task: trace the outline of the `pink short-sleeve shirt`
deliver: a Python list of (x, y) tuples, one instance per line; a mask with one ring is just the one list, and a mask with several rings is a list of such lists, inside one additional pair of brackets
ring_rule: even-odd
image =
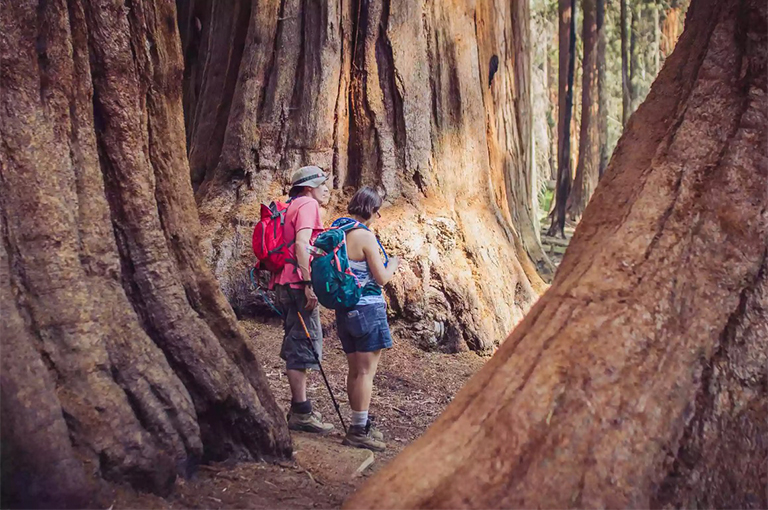
[[(295, 241), (297, 232), (307, 228), (312, 229), (311, 242), (322, 232), (323, 226), (318, 202), (310, 197), (300, 197), (291, 201), (286, 213), (284, 228), (284, 242), (291, 243), (288, 249), (288, 259), (296, 260), (296, 246)], [(278, 285), (290, 285), (295, 288), (301, 288), (297, 283), (304, 280), (300, 270), (291, 263), (286, 263), (282, 271), (273, 276), (271, 286)], [(310, 279), (308, 274), (305, 279)]]

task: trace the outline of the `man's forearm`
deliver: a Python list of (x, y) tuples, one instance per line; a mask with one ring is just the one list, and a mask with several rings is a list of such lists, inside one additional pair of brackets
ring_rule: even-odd
[(299, 268), (299, 273), (302, 280), (306, 281), (310, 279), (310, 255), (308, 251), (308, 244), (299, 242), (296, 246), (296, 257)]

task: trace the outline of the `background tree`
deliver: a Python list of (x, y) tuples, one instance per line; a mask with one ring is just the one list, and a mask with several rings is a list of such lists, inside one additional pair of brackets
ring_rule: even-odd
[(630, 115), (636, 110), (642, 100), (645, 96), (642, 91), (643, 80), (645, 75), (645, 38), (643, 37), (644, 17), (644, 2), (639, 1), (631, 2), (629, 15), (630, 19), (629, 28), (629, 41), (628, 56), (629, 60), (630, 106)]
[(660, 4), (654, 1), (651, 5), (651, 18), (653, 41), (650, 53), (652, 67), (651, 68), (653, 77), (657, 75), (660, 70), (660, 65), (661, 61), (660, 54), (661, 33), (660, 14), (659, 12), (661, 8)]
[(627, 0), (620, 0), (620, 26), (621, 48), (621, 61), (622, 101), (622, 124), (625, 129), (631, 112), (632, 85), (629, 72), (629, 32), (627, 24), (628, 13), (627, 4)]
[(570, 138), (572, 113), (576, 42), (575, 19), (575, 0), (559, 0), (559, 39), (558, 124), (558, 169), (555, 193), (555, 206), (550, 216), (551, 222), (547, 235), (553, 236), (559, 234), (565, 238), (564, 229), (565, 225), (567, 200), (572, 187)]
[[(558, 124), (556, 119), (559, 119), (558, 98), (558, 86), (559, 74), (557, 65), (558, 59), (558, 44), (552, 44), (553, 50), (548, 53), (547, 63), (548, 67), (548, 88), (551, 108), (547, 119), (550, 137), (550, 172), (549, 179), (556, 182), (558, 165), (558, 133), (557, 135)], [(554, 29), (554, 38), (555, 42), (559, 42), (557, 28)], [(559, 27), (556, 14), (554, 26)]]
[(667, 60), (648, 97), (634, 115), (559, 268), (553, 284), (487, 364), (465, 386), (431, 428), (348, 499), (345, 508), (632, 507), (723, 507), (760, 508), (768, 505), (765, 482), (768, 472), (768, 386), (768, 200), (768, 153), (764, 141), (768, 135), (768, 92), (765, 77), (768, 67), (768, 5), (760, 0), (694, 0), (679, 44)]
[(671, 53), (681, 33), (684, 16), (688, 3), (686, 0), (672, 0), (667, 6), (664, 15), (662, 23), (660, 46), (660, 50), (664, 59)]
[(129, 10), (114, 0), (51, 0), (43, 3), (4, 1), (0, 9), (1, 124), (0, 179), (0, 285), (2, 357), (1, 383), (2, 506), (83, 507), (92, 493), (91, 481), (102, 477), (160, 493), (167, 493), (177, 475), (189, 475), (201, 460), (290, 458), (292, 448), (285, 421), (271, 394), (258, 360), (200, 253), (200, 232), (184, 149), (184, 129), (181, 96), (182, 63), (174, 4), (166, 2), (133, 2)]
[(549, 212), (551, 201), (550, 193), (553, 189), (557, 174), (556, 150), (557, 86), (557, 2), (550, 0), (536, 0), (531, 3), (530, 38), (532, 78), (532, 105), (533, 139), (535, 146), (533, 161), (537, 175), (539, 206), (538, 217), (544, 216), (543, 211)]
[(605, 0), (596, 0), (596, 7), (597, 57), (597, 87), (598, 109), (598, 145), (599, 157), (598, 178), (601, 178), (608, 164), (609, 153), (608, 148), (608, 93), (606, 73), (606, 38), (605, 15)]
[(599, 103), (598, 89), (597, 52), (598, 41), (596, 13), (596, 0), (582, 0), (583, 45), (581, 101), (581, 117), (579, 133), (579, 148), (576, 172), (572, 188), (567, 201), (567, 214), (573, 219), (579, 219), (597, 184), (599, 173), (600, 144), (598, 111)]
[[(209, 0), (178, 3), (180, 30), (186, 60), (184, 90), (189, 156), (209, 263), (237, 312), (249, 314), (254, 303), (246, 270), (253, 261), (249, 237), (261, 203), (285, 194), (291, 171), (302, 164), (314, 163), (333, 173), (334, 199), (327, 218), (343, 213), (350, 189), (363, 184), (375, 186), (386, 198), (386, 212), (376, 228), (385, 246), (405, 256), (402, 270), (388, 291), (398, 333), (427, 347), (447, 350), (488, 349), (518, 322), (545, 285), (538, 273), (551, 272), (551, 265), (538, 240), (537, 189), (531, 151), (531, 92), (527, 2), (492, 1), (457, 5), (430, 1), (408, 2), (386, 0), (309, 2), (239, 0), (224, 8)], [(443, 323), (445, 336), (435, 337), (435, 322)], [(498, 62), (491, 78), (491, 62)]]

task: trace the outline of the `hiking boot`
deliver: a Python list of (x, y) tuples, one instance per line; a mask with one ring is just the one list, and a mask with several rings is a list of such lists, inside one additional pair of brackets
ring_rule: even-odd
[(359, 448), (368, 449), (374, 451), (384, 451), (386, 448), (386, 443), (373, 437), (370, 422), (364, 426), (354, 425), (350, 426), (344, 439), (342, 444)]
[(376, 428), (372, 418), (369, 418), (366, 424), (366, 428), (368, 429), (371, 436), (378, 441), (383, 441), (384, 437), (382, 432)]
[(314, 412), (306, 414), (289, 412), (288, 417), (288, 426), (290, 430), (294, 430), (315, 433), (326, 433), (330, 431), (334, 428), (333, 424), (323, 422), (320, 413)]

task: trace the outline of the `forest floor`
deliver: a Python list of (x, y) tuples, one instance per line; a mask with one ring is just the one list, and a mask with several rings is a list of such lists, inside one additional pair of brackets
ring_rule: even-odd
[[(380, 469), (412, 441), (419, 437), (444, 409), (456, 393), (487, 359), (472, 352), (449, 354), (423, 351), (405, 341), (401, 342), (396, 337), (394, 347), (384, 353), (376, 376), (371, 410), (378, 428), (384, 433), (388, 446), (386, 452), (376, 453), (373, 464), (355, 476), (333, 469), (342, 461), (360, 463), (360, 455), (366, 452), (339, 445), (343, 437), (337, 416), (319, 373), (311, 373), (308, 391), (314, 407), (322, 413), (324, 420), (334, 423), (336, 430), (322, 438), (305, 434), (294, 435), (295, 460), (278, 465), (265, 463), (227, 463), (203, 467), (190, 479), (177, 481), (172, 494), (165, 499), (152, 495), (138, 493), (125, 487), (112, 487), (98, 499), (114, 510), (132, 508), (171, 509), (200, 508), (300, 509), (309, 508), (339, 508), (344, 500), (368, 477)], [(250, 335), (279, 405), (287, 412), (290, 402), (290, 394), (283, 363), (279, 356), (282, 334), (281, 323), (273, 319), (267, 322), (245, 321), (240, 322)], [(323, 367), (348, 423), (349, 409), (345, 390), (346, 360), (335, 332), (332, 314), (325, 311), (322, 319), (325, 334)], [(328, 451), (327, 459), (308, 459), (297, 452), (306, 442), (316, 454)]]
[(549, 228), (549, 217), (544, 217), (541, 221), (542, 227), (540, 232), (542, 245), (550, 259), (556, 267), (560, 264), (570, 241), (574, 233), (576, 226), (574, 222), (567, 220), (564, 230), (565, 238), (549, 236), (547, 232)]
[[(340, 424), (319, 372), (310, 374), (308, 393), (315, 409), (337, 428), (326, 436), (294, 434), (294, 460), (278, 464), (234, 462), (202, 466), (192, 478), (177, 480), (172, 494), (166, 498), (140, 493), (124, 486), (110, 486), (98, 496), (99, 503), (112, 510), (145, 508), (150, 509), (227, 509), (231, 508), (272, 509), (339, 508), (345, 499), (370, 476), (382, 468), (409, 444), (420, 436), (444, 409), (463, 385), (489, 359), (472, 352), (453, 354), (426, 352), (409, 343), (395, 338), (394, 347), (384, 353), (376, 376), (371, 411), (377, 426), (385, 435), (388, 446), (385, 452), (375, 454), (373, 463), (355, 474), (356, 468), (370, 463), (366, 452), (340, 445), (343, 437)], [(279, 356), (283, 330), (278, 319), (241, 321), (263, 366), (274, 395), (283, 411), (287, 413), (290, 403), (290, 393), (283, 363)], [(345, 389), (347, 369), (346, 360), (336, 333), (332, 312), (323, 310), (322, 320), (325, 337), (323, 367), (348, 423), (349, 407)], [(566, 223), (565, 238), (547, 236), (548, 218), (543, 218), (541, 235), (542, 244), (555, 265), (559, 264), (576, 227), (570, 222)]]

